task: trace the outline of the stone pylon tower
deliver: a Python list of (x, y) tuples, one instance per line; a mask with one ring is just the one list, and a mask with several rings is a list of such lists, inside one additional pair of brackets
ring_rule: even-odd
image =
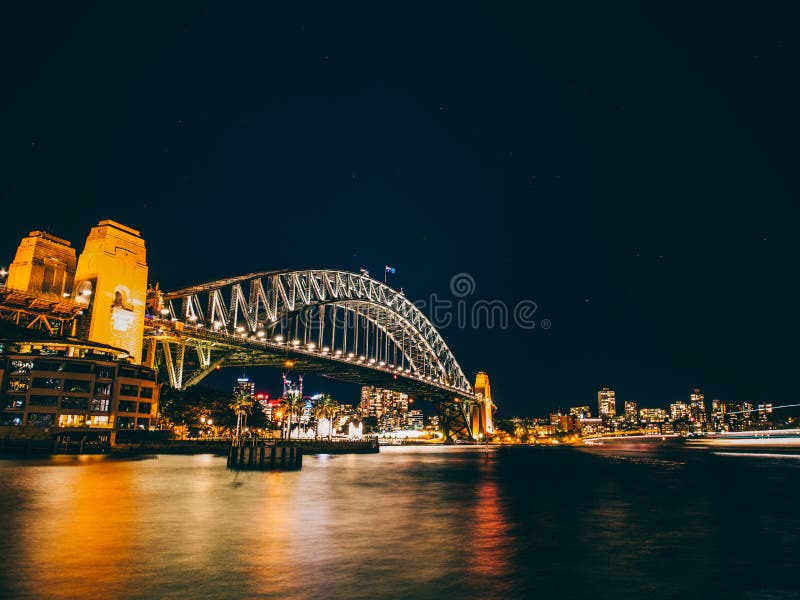
[(78, 260), (74, 286), (74, 299), (87, 305), (87, 312), (81, 322), (79, 335), (92, 341), (127, 350), (136, 363), (141, 362), (147, 283), (147, 268), (145, 244), (138, 231), (111, 220), (103, 220), (92, 228), (87, 238), (85, 247)]
[(57, 296), (72, 295), (74, 277), (76, 270), (76, 252), (68, 241), (41, 231), (33, 231), (20, 242), (14, 260), (9, 267), (7, 283), (8, 288), (36, 294), (45, 294)]
[(480, 433), (484, 438), (488, 435), (490, 435), (494, 432), (493, 423), (493, 414), (496, 408), (492, 400), (488, 374), (484, 372), (479, 372), (476, 377), (476, 382), (474, 388), (475, 393), (481, 396), (481, 400), (471, 407), (470, 416), (470, 423), (473, 436), (477, 439)]

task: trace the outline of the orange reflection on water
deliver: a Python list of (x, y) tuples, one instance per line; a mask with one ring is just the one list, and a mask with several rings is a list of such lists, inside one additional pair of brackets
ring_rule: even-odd
[[(132, 501), (131, 470), (124, 468), (98, 470), (103, 457), (65, 457), (60, 463), (40, 470), (36, 483), (41, 490), (34, 507), (22, 514), (21, 523), (29, 542), (21, 547), (22, 560), (31, 565), (39, 565), (35, 568), (36, 590), (48, 589), (51, 597), (90, 597), (100, 586), (113, 589), (118, 569), (137, 563), (131, 553), (131, 528), (117, 526), (122, 514), (125, 520), (136, 519), (136, 507)], [(20, 584), (24, 589), (28, 583), (24, 580)]]
[(483, 478), (478, 485), (476, 499), (469, 523), (470, 530), (470, 540), (468, 569), (470, 573), (480, 578), (504, 578), (513, 572), (511, 549), (509, 541), (510, 525), (505, 515), (499, 488), (492, 472), (491, 458), (487, 458), (486, 467), (482, 474)]

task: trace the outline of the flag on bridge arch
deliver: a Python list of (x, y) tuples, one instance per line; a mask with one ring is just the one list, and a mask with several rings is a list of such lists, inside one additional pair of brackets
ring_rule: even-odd
[(387, 273), (394, 274), (396, 273), (396, 269), (387, 265), (386, 267), (385, 265), (385, 272)]

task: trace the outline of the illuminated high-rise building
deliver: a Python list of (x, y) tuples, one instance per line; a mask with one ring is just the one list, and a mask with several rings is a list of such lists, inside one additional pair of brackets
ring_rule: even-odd
[(643, 408), (639, 410), (639, 418), (642, 423), (663, 423), (667, 418), (667, 410), (660, 408)]
[(245, 376), (241, 376), (243, 377), (238, 378), (236, 383), (233, 389), (234, 394), (238, 393), (245, 394), (253, 398), (256, 396), (255, 391), (255, 382), (251, 380)]
[(727, 406), (725, 402), (723, 402), (718, 399), (713, 399), (711, 403), (711, 421), (714, 431), (720, 431), (726, 429), (725, 424), (725, 416), (727, 412)]
[(550, 413), (550, 424), (555, 428), (557, 432), (570, 432), (578, 430), (578, 418), (574, 415), (564, 415), (560, 413)]
[(637, 406), (635, 402), (625, 401), (624, 405), (625, 415), (625, 420), (629, 423), (635, 423), (638, 417)]
[(711, 403), (711, 412), (712, 416), (724, 416), (726, 413), (726, 404), (718, 399), (713, 399)]
[(606, 387), (604, 387), (598, 391), (598, 411), (601, 418), (610, 419), (616, 416), (616, 408), (615, 391)]
[(571, 407), (568, 414), (576, 417), (580, 419), (586, 419), (591, 418), (591, 412), (589, 406), (580, 406), (576, 407)]
[(674, 421), (686, 418), (690, 415), (689, 414), (688, 405), (683, 402), (675, 402), (670, 404), (670, 419)]
[(689, 411), (690, 420), (698, 424), (704, 424), (707, 420), (707, 415), (704, 400), (704, 396), (699, 388), (695, 388), (693, 392), (690, 396)]
[(727, 407), (726, 420), (729, 425), (731, 431), (744, 431), (750, 429), (753, 424), (753, 404), (748, 402), (732, 403)]
[(361, 401), (357, 410), (362, 417), (374, 416), (379, 419), (388, 413), (395, 413), (404, 415), (408, 410), (409, 399), (407, 394), (372, 386), (362, 386)]
[(420, 431), (423, 429), (424, 423), (424, 419), (423, 414), (421, 410), (416, 409), (414, 410), (410, 410), (407, 415), (407, 424), (409, 428)]

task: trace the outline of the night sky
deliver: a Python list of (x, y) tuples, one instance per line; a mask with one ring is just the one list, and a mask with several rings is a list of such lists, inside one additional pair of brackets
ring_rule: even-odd
[[(452, 275), (468, 272), (477, 285), (469, 300), (535, 301), (537, 328), (444, 328), (441, 332), (471, 380), (479, 369), (488, 371), (501, 416), (544, 414), (553, 408), (595, 403), (598, 386), (613, 386), (619, 399), (663, 407), (701, 386), (709, 400), (797, 403), (798, 327), (798, 142), (800, 135), (800, 34), (792, 3), (668, 3), (644, 8), (603, 3), (437, 3), (303, 4), (290, 9), (259, 3), (238, 6), (193, 2), (184, 6), (101, 3), (92, 7), (69, 3), (4, 5), (0, 18), (0, 264), (9, 264), (20, 238), (35, 228), (49, 230), (81, 247), (91, 225), (109, 217), (141, 230), (147, 244), (150, 279), (169, 289), (235, 274), (278, 268), (368, 268), (380, 279), (385, 263), (398, 269), (389, 281), (413, 299), (449, 298)], [(214, 382), (226, 386), (238, 373), (228, 370)]]

